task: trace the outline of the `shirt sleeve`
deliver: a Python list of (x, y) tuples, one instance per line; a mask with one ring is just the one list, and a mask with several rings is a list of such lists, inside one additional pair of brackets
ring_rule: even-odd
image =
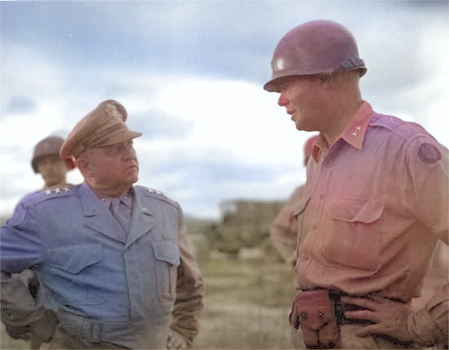
[(439, 348), (448, 348), (448, 321), (449, 299), (449, 284), (446, 285), (442, 286), (438, 293), (428, 301), (424, 309), (418, 311), (410, 315), (407, 321), (407, 327), (415, 342), (421, 346), (426, 347), (435, 346)]
[(183, 335), (187, 341), (188, 346), (192, 344), (194, 338), (197, 334), (199, 329), (199, 316), (204, 305), (203, 301), (205, 288), (201, 273), (197, 262), (191, 251), (187, 235), (187, 227), (181, 222), (178, 244), (180, 251), (181, 262), (178, 268), (177, 289), (176, 298), (172, 315), (173, 319), (170, 327)]
[[(407, 152), (407, 162), (409, 181), (403, 183), (408, 183), (405, 188), (404, 197), (407, 202), (407, 206), (426, 227), (447, 245), (449, 232), (449, 184), (448, 171), (449, 159), (448, 150), (431, 137), (427, 135), (421, 135), (411, 140)], [(407, 327), (415, 342), (424, 347), (435, 346), (448, 347), (448, 319), (449, 297), (449, 285), (445, 284), (438, 289), (436, 294), (427, 302), (424, 308), (412, 314), (407, 321)]]
[(32, 211), (26, 203), (26, 200), (22, 200), (16, 208), (13, 215), (1, 229), (1, 270), (5, 272), (14, 273), (18, 273), (42, 261), (43, 251), (37, 228), (41, 229), (36, 221), (37, 213)]
[(286, 204), (277, 215), (270, 228), (270, 236), (271, 242), (277, 252), (284, 262), (293, 264), (296, 260), (296, 243), (297, 239), (296, 232), (296, 220), (293, 214), (295, 207), (290, 204)]
[(38, 306), (36, 300), (30, 293), (29, 286), (35, 283), (38, 283), (35, 275), (32, 271), (28, 270), (20, 274), (14, 274), (10, 275), (3, 273), (1, 275), (1, 287), (2, 291), (1, 296), (1, 304), (2, 312), (1, 314), (2, 322), (13, 327), (21, 327), (29, 325), (42, 317), (42, 310), (38, 310)]
[(297, 216), (294, 215), (297, 209), (304, 200), (305, 185), (296, 188), (289, 200), (282, 208), (273, 221), (270, 227), (270, 236), (271, 242), (279, 255), (285, 263), (294, 264), (296, 263), (296, 252), (298, 237)]
[(404, 196), (407, 206), (426, 227), (440, 239), (448, 245), (449, 228), (449, 184), (448, 171), (449, 157), (448, 150), (437, 142), (431, 137), (427, 135), (423, 135), (412, 140), (407, 148), (407, 165), (409, 181), (404, 181)]

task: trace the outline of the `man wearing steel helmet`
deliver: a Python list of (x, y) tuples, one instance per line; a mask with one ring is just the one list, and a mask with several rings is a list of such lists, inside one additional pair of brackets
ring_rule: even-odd
[[(7, 280), (2, 280), (2, 291), (1, 295), (2, 313), (2, 321), (8, 334), (15, 339), (19, 339), (30, 340), (30, 345), (31, 349), (36, 349), (40, 348), (41, 343), (48, 338), (48, 330), (54, 327), (55, 321), (53, 315), (39, 307), (36, 300), (39, 284), (36, 274), (31, 270), (28, 269), (19, 274), (14, 274)], [(31, 166), (35, 174), (40, 174), (44, 182), (43, 190), (47, 190), (58, 186), (67, 187), (66, 176), (68, 169), (64, 161), (60, 158), (59, 153), (64, 140), (61, 136), (48, 136), (37, 143), (34, 148), (31, 162)]]
[(420, 346), (448, 346), (448, 281), (419, 311), (411, 311), (410, 300), (419, 295), (434, 252), (439, 240), (448, 243), (448, 150), (440, 144), (419, 125), (374, 112), (369, 103), (362, 100), (358, 80), (368, 71), (359, 56), (356, 43), (351, 33), (337, 22), (319, 20), (308, 22), (294, 28), (283, 37), (276, 47), (272, 62), (272, 78), (264, 87), (267, 91), (280, 93), (278, 104), (284, 107), (298, 130), (319, 131), (321, 136), (315, 144), (307, 169), (306, 199), (295, 213), (303, 218), (296, 223), (302, 235), (297, 247), (297, 258), (295, 272), (297, 295), (293, 304), (290, 321), (308, 348), (404, 348)]
[(198, 331), (198, 317), (203, 305), (204, 286), (198, 264), (190, 252), (181, 207), (158, 191), (134, 185), (138, 178), (139, 165), (132, 141), (142, 133), (131, 131), (126, 127), (127, 112), (121, 104), (111, 99), (101, 103), (75, 126), (62, 146), (60, 154), (70, 168), (78, 167), (84, 179), (83, 183), (72, 187), (39, 192), (26, 197), (20, 202), (12, 217), (1, 229), (1, 265), (3, 278), (7, 279), (11, 274), (30, 268), (38, 273), (40, 284), (39, 305), (57, 315), (58, 325), (51, 336), (49, 348), (84, 349), (104, 348), (113, 349), (175, 349), (189, 347)]
[(44, 181), (44, 190), (54, 186), (62, 185), (66, 185), (66, 176), (68, 169), (65, 163), (58, 154), (64, 141), (64, 139), (58, 136), (49, 136), (42, 140), (35, 146), (31, 163), (33, 169), (35, 173), (39, 173)]

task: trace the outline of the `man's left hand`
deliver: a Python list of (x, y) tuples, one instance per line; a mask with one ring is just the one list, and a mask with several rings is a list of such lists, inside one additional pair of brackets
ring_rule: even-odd
[(359, 336), (363, 337), (371, 335), (386, 335), (396, 339), (402, 342), (410, 342), (413, 340), (407, 329), (407, 319), (413, 312), (409, 306), (405, 304), (376, 296), (369, 299), (349, 297), (346, 296), (341, 298), (341, 302), (361, 306), (363, 310), (346, 311), (344, 314), (346, 318), (365, 320), (374, 322), (365, 326), (355, 333)]
[(169, 336), (167, 342), (167, 348), (170, 349), (186, 349), (187, 347), (187, 342), (183, 335), (180, 333), (170, 328), (169, 332)]

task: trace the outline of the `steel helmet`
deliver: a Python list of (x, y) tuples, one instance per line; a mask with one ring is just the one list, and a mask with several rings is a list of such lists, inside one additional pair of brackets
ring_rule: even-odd
[(360, 59), (356, 42), (353, 36), (347, 28), (335, 22), (326, 20), (315, 20), (299, 25), (288, 32), (280, 41), (275, 49), (271, 63), (272, 73), (272, 79), (264, 85), (264, 89), (271, 92), (276, 91), (276, 83), (278, 83), (280, 78), (298, 75), (312, 75), (322, 73), (331, 73), (342, 70), (359, 70), (361, 76), (365, 74), (367, 69), (362, 59)]
[(58, 136), (50, 136), (45, 138), (38, 143), (35, 146), (31, 163), (33, 169), (35, 173), (38, 173), (38, 166), (37, 168), (38, 158), (47, 155), (58, 155), (61, 147), (64, 141), (64, 139)]

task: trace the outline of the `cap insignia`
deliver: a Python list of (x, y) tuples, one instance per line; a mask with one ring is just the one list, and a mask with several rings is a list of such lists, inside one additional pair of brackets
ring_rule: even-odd
[(110, 103), (107, 103), (106, 106), (105, 111), (107, 115), (110, 118), (114, 118), (123, 121), (124, 119), (123, 115), (117, 110), (116, 106)]
[(284, 65), (284, 60), (282, 57), (280, 58), (275, 62), (273, 66), (273, 70), (276, 72), (283, 70), (285, 68)]

